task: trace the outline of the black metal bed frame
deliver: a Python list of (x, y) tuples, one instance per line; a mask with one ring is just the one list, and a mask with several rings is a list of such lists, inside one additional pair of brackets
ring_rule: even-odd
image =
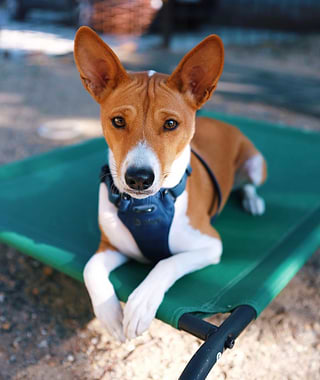
[(256, 312), (251, 306), (245, 305), (241, 305), (235, 309), (224, 321), (219, 327), (209, 323), (189, 313), (184, 314), (179, 318), (178, 328), (187, 332), (205, 341), (191, 359), (178, 380), (204, 380), (207, 376), (214, 365), (220, 358), (225, 349), (229, 349), (233, 348), (236, 339), (244, 329), (248, 326), (251, 321), (257, 317)]

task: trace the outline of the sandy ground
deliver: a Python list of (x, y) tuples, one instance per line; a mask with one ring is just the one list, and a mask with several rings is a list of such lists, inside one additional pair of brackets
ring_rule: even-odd
[[(17, 379), (108, 380), (177, 379), (186, 364), (201, 342), (197, 339), (155, 320), (146, 334), (124, 345), (112, 341), (93, 316), (87, 294), (83, 285), (4, 245), (0, 246), (0, 380)], [(291, 282), (261, 315), (238, 339), (234, 349), (225, 353), (208, 378), (213, 379), (242, 379), (295, 380), (320, 378), (320, 323), (319, 319), (320, 301), (320, 252), (318, 250)], [(258, 48), (228, 47), (226, 69), (220, 89), (209, 104), (208, 108), (311, 129), (319, 129), (319, 110), (312, 100), (319, 99), (319, 38), (300, 40), (297, 44), (265, 45)], [(0, 163), (8, 162), (86, 138), (98, 132), (94, 128), (84, 129), (82, 135), (72, 140), (52, 141), (37, 136), (37, 128), (47, 121), (69, 118), (97, 123), (98, 108), (82, 88), (70, 56), (51, 58), (41, 54), (34, 54), (18, 59), (11, 59), (2, 55), (0, 59)], [(221, 316), (212, 320), (221, 322)]]

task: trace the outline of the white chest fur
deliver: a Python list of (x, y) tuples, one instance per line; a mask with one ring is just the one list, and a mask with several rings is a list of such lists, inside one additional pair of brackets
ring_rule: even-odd
[(189, 219), (187, 215), (188, 199), (188, 194), (185, 190), (177, 199), (175, 203), (175, 212), (169, 235), (169, 244), (170, 250), (173, 254), (183, 252), (196, 250), (208, 247), (211, 245), (213, 240), (216, 241), (216, 239), (214, 239), (209, 236), (202, 233), (191, 226)]

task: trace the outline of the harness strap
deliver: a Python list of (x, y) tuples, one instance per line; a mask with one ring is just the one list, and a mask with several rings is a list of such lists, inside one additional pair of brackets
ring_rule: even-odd
[(192, 171), (190, 164), (189, 164), (185, 172), (185, 173), (180, 181), (175, 187), (167, 189), (166, 188), (159, 190), (162, 192), (169, 192), (173, 196), (175, 200), (182, 194), (185, 189), (186, 185), (187, 177), (191, 175)]
[[(108, 189), (109, 199), (111, 203), (115, 204), (118, 208), (121, 198), (130, 199), (130, 195), (124, 193), (120, 193), (116, 186), (114, 185), (109, 165), (102, 166), (100, 177), (100, 181), (106, 183)], [(178, 184), (172, 188), (162, 188), (158, 191), (163, 195), (169, 192), (174, 199), (174, 201), (182, 194), (185, 189), (188, 176), (190, 176), (192, 171), (190, 164), (189, 164), (183, 176)]]
[[(207, 171), (210, 177), (211, 181), (212, 181), (217, 192), (218, 198), (218, 203), (217, 212), (213, 217), (211, 221), (212, 222), (216, 217), (220, 210), (220, 208), (222, 201), (222, 195), (220, 186), (215, 175), (206, 162), (197, 152), (192, 149), (192, 153), (196, 156), (205, 168)], [(213, 202), (210, 208), (209, 213), (211, 213), (213, 209), (214, 205), (215, 202)]]
[[(101, 182), (105, 182), (108, 188), (109, 200), (118, 207), (121, 197), (128, 199), (131, 197), (125, 193), (121, 194), (118, 190), (114, 184), (109, 166), (106, 165), (102, 167), (100, 177)], [(175, 201), (182, 193), (185, 189), (186, 185), (187, 177), (191, 175), (192, 169), (189, 163), (184, 175), (179, 183), (175, 187), (171, 188), (164, 188), (160, 189), (161, 194), (169, 192), (173, 197)], [(222, 195), (220, 186), (215, 175), (206, 162), (197, 152), (192, 149), (192, 153), (198, 158), (207, 171), (214, 186), (217, 192), (218, 200), (217, 214), (219, 213), (222, 201)], [(211, 213), (214, 206), (214, 201), (209, 211)], [(214, 218), (217, 216), (215, 214)]]
[(114, 184), (112, 176), (109, 165), (107, 164), (102, 167), (100, 175), (100, 182), (104, 182), (106, 185), (108, 189), (108, 197), (110, 202), (114, 204), (117, 208), (119, 207), (119, 203), (121, 199), (121, 195), (122, 196), (117, 188)]

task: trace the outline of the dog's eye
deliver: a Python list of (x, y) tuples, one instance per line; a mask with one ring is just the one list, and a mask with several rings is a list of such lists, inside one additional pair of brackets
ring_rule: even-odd
[(172, 119), (169, 119), (165, 121), (164, 126), (163, 126), (165, 130), (170, 130), (170, 131), (175, 129), (177, 128), (179, 124), (176, 120)]
[(112, 125), (116, 128), (124, 128), (126, 125), (126, 123), (124, 118), (120, 116), (117, 116), (111, 119)]

